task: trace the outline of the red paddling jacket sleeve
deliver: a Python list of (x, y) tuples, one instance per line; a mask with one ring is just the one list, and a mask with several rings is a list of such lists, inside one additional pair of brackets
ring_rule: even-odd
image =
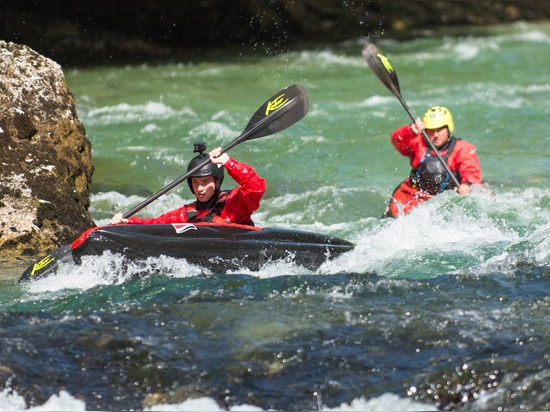
[[(215, 216), (214, 223), (238, 223), (250, 221), (252, 213), (259, 208), (260, 201), (266, 189), (266, 185), (265, 180), (258, 175), (252, 167), (245, 163), (239, 162), (231, 157), (224, 165), (229, 174), (240, 186), (233, 189), (228, 193), (222, 210), (220, 216)], [(128, 219), (128, 223), (133, 224), (160, 224), (183, 223), (189, 222), (187, 212), (193, 204), (178, 208), (157, 217), (143, 219), (136, 216), (133, 216)], [(197, 213), (198, 218), (208, 214), (209, 210), (205, 210)], [(192, 210), (197, 210), (193, 206)]]
[[(450, 170), (459, 172), (461, 184), (482, 184), (482, 174), (480, 165), (475, 146), (465, 140), (457, 139), (455, 147), (447, 161)], [(428, 147), (423, 135), (416, 135), (411, 132), (410, 125), (406, 125), (399, 128), (391, 134), (391, 141), (395, 148), (403, 155), (409, 157), (411, 167), (414, 169), (419, 168), (422, 157), (427, 153)], [(439, 151), (441, 156), (445, 155), (447, 151)]]

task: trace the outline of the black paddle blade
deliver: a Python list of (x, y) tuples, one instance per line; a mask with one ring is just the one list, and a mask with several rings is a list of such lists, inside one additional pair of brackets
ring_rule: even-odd
[(252, 117), (241, 135), (240, 141), (256, 139), (262, 137), (274, 134), (287, 128), (302, 119), (309, 112), (309, 100), (308, 95), (304, 87), (298, 84), (294, 84), (286, 88), (275, 94), (260, 107)]
[(397, 75), (388, 58), (383, 54), (379, 48), (372, 43), (366, 43), (361, 52), (363, 58), (374, 73), (387, 88), (396, 96), (400, 96), (400, 90)]
[(18, 281), (21, 282), (25, 282), (46, 277), (56, 272), (60, 264), (70, 262), (74, 262), (71, 250), (71, 245), (69, 244), (61, 247), (47, 255), (37, 262), (27, 268), (20, 277)]

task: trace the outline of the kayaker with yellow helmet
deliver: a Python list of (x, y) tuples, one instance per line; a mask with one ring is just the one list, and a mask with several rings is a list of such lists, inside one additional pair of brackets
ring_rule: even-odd
[[(482, 183), (482, 173), (475, 146), (468, 142), (453, 136), (454, 124), (451, 112), (444, 106), (434, 106), (427, 110), (422, 119), (418, 117), (413, 124), (408, 124), (400, 127), (391, 134), (391, 141), (395, 148), (403, 155), (409, 157), (412, 169), (410, 174), (395, 190), (384, 215), (388, 217), (396, 217), (401, 214), (405, 214), (420, 204), (445, 190), (454, 190), (462, 195), (469, 195), (471, 191), (471, 185)], [(425, 129), (430, 140), (459, 182), (460, 186), (456, 187), (437, 155), (429, 149), (422, 133)]]

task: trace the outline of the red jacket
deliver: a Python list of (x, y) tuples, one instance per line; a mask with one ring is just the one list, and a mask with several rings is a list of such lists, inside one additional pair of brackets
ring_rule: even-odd
[[(224, 165), (229, 174), (240, 186), (233, 189), (227, 195), (224, 206), (220, 215), (214, 217), (213, 223), (241, 223), (250, 221), (252, 213), (259, 208), (261, 198), (265, 192), (266, 188), (265, 180), (258, 175), (251, 166), (237, 161), (231, 158)], [(195, 202), (171, 211), (157, 217), (142, 219), (136, 216), (129, 217), (129, 224), (160, 224), (183, 223), (188, 222), (187, 213), (188, 209), (196, 210)], [(211, 209), (197, 211), (196, 218), (205, 217)]]
[[(457, 140), (455, 147), (447, 161), (450, 170), (459, 172), (460, 178), (460, 183), (478, 184), (482, 184), (482, 175), (481, 168), (474, 145), (464, 140)], [(409, 125), (405, 125), (393, 132), (391, 136), (391, 141), (395, 148), (403, 155), (409, 157), (411, 167), (414, 169), (419, 168), (422, 157), (427, 153), (428, 147), (423, 135), (416, 135), (412, 133)], [(445, 155), (447, 151), (439, 151), (441, 156)]]
[[(459, 174), (459, 180), (461, 184), (482, 184), (482, 175), (480, 166), (475, 147), (469, 142), (462, 140), (457, 140), (454, 148), (447, 160), (447, 165), (451, 171), (457, 171)], [(411, 166), (414, 170), (420, 166), (421, 160), (428, 150), (428, 147), (423, 135), (416, 135), (412, 133), (409, 125), (405, 125), (393, 132), (391, 136), (391, 141), (395, 148), (403, 155), (409, 157)], [(406, 214), (415, 207), (434, 196), (416, 189), (412, 187), (410, 175), (395, 189), (386, 214), (395, 217), (401, 214)], [(440, 156), (445, 156), (448, 151), (440, 151)]]

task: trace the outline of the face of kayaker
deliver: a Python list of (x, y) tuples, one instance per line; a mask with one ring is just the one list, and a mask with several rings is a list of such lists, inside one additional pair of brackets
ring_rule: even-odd
[(439, 128), (433, 129), (426, 129), (427, 134), (429, 138), (434, 145), (438, 149), (442, 147), (446, 144), (449, 139), (449, 135), (450, 135), (448, 127), (444, 126)]
[(192, 183), (193, 191), (199, 202), (207, 202), (214, 194), (216, 189), (216, 185), (214, 177), (210, 176), (203, 177), (192, 177)]

